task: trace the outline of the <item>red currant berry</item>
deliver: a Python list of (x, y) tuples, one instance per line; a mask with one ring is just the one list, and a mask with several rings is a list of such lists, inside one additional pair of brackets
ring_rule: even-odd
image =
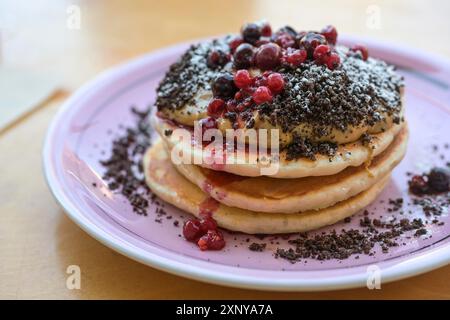
[(270, 24), (266, 23), (264, 23), (261, 27), (261, 36), (266, 37), (270, 37), (272, 34), (272, 30)]
[(321, 44), (325, 44), (327, 43), (326, 39), (323, 35), (313, 32), (308, 32), (301, 38), (300, 43), (300, 47), (305, 49), (307, 51), (308, 55), (309, 58), (313, 58), (314, 49), (319, 45)]
[(207, 58), (207, 66), (213, 69), (217, 68), (219, 66), (224, 66), (230, 59), (229, 55), (221, 50), (214, 50), (209, 53), (209, 54)]
[(277, 44), (273, 43), (269, 43), (261, 46), (258, 50), (255, 58), (257, 67), (264, 70), (271, 69), (279, 65), (281, 56), (281, 49)]
[(252, 78), (248, 70), (239, 70), (235, 73), (234, 78), (234, 82), (236, 86), (236, 87), (241, 88), (239, 89), (245, 88), (252, 84)]
[(207, 109), (207, 114), (212, 117), (217, 118), (221, 115), (225, 108), (225, 104), (224, 100), (217, 98), (215, 98), (210, 101), (210, 102)]
[(272, 94), (272, 93), (268, 87), (264, 86), (259, 86), (255, 91), (252, 96), (253, 100), (256, 104), (262, 104), (262, 103), (271, 101), (273, 97)]
[(340, 58), (338, 54), (336, 53), (331, 53), (326, 62), (327, 66), (330, 70), (334, 70), (335, 69), (339, 66), (340, 62)]
[(295, 45), (295, 39), (290, 34), (284, 33), (280, 33), (282, 34), (277, 35), (275, 41), (279, 46), (285, 49), (289, 48), (290, 47), (294, 47)]
[(251, 67), (253, 63), (254, 53), (254, 47), (251, 45), (247, 43), (241, 43), (236, 49), (233, 56), (234, 60), (234, 66), (238, 69), (245, 69)]
[(321, 34), (326, 38), (327, 42), (333, 45), (335, 45), (337, 41), (337, 31), (335, 27), (331, 25), (329, 25), (322, 29)]
[(416, 175), (412, 177), (412, 178), (408, 183), (410, 192), (416, 195), (421, 195), (426, 193), (429, 191), (429, 187), (427, 182), (424, 177), (419, 175)]
[(307, 53), (306, 50), (301, 49), (299, 50), (288, 51), (285, 56), (284, 59), (287, 63), (295, 67), (297, 67), (305, 61), (307, 57)]
[(215, 220), (211, 217), (205, 217), (204, 219), (200, 220), (200, 228), (203, 233), (205, 233), (210, 230), (216, 230), (217, 228), (217, 224)]
[(199, 239), (197, 243), (199, 247), (202, 251), (207, 250), (220, 250), (225, 247), (225, 241), (223, 236), (221, 232), (217, 230), (209, 230), (208, 232)]
[(316, 63), (319, 64), (325, 64), (327, 61), (330, 54), (331, 53), (330, 48), (328, 45), (318, 45), (314, 50), (313, 57)]
[(211, 87), (214, 97), (228, 98), (233, 97), (237, 89), (234, 83), (234, 79), (232, 75), (228, 73), (222, 73), (224, 74), (219, 74), (213, 81), (211, 85)]
[(275, 93), (279, 93), (280, 92), (284, 89), (284, 84), (285, 86), (284, 80), (281, 74), (277, 73), (273, 73), (268, 76), (268, 86), (271, 92)]
[(367, 60), (369, 55), (367, 47), (363, 46), (365, 45), (359, 45), (359, 44), (351, 47), (350, 50), (354, 52), (360, 52), (364, 61), (366, 61)]
[(234, 53), (238, 46), (243, 43), (243, 41), (242, 37), (238, 36), (234, 38), (228, 43), (228, 44), (232, 53)]
[(200, 228), (201, 222), (197, 219), (189, 219), (184, 223), (183, 228), (183, 234), (186, 240), (191, 241), (196, 241), (206, 232), (203, 232)]
[(242, 36), (245, 42), (252, 44), (255, 44), (257, 40), (261, 37), (261, 30), (259, 26), (257, 24), (253, 23), (248, 23), (243, 26), (241, 30)]

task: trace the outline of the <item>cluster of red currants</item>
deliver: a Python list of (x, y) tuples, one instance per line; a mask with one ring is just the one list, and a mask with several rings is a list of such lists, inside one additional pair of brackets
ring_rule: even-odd
[(217, 228), (217, 224), (212, 217), (207, 216), (200, 220), (196, 218), (190, 219), (185, 222), (183, 226), (183, 234), (186, 240), (193, 242), (197, 244), (201, 250), (221, 250), (225, 245), (225, 241), (223, 235)]

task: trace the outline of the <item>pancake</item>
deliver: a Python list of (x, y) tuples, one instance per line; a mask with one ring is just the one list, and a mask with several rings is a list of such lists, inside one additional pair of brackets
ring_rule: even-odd
[[(377, 156), (386, 150), (403, 127), (405, 123), (394, 125), (389, 129), (383, 132), (372, 135), (372, 139), (369, 145), (365, 145), (363, 141), (359, 140), (355, 142), (339, 145), (336, 153), (333, 157), (317, 154), (315, 160), (310, 160), (305, 158), (301, 158), (293, 160), (286, 160), (286, 152), (280, 152), (279, 163), (275, 166), (276, 170), (270, 169), (266, 163), (274, 163), (277, 161), (270, 158), (266, 161), (256, 161), (250, 162), (241, 157), (232, 163), (228, 163), (221, 157), (218, 162), (199, 147), (194, 147), (193, 140), (193, 132), (191, 131), (191, 138), (187, 139), (182, 139), (176, 134), (166, 134), (172, 133), (179, 128), (176, 124), (162, 119), (153, 113), (151, 120), (153, 126), (162, 138), (167, 151), (185, 155), (187, 159), (192, 159), (191, 163), (194, 163), (193, 158), (204, 159), (199, 165), (205, 168), (222, 171), (242, 176), (254, 177), (263, 176), (269, 176), (273, 178), (290, 178), (288, 179), (316, 176), (322, 176), (333, 175), (349, 167), (357, 167)], [(244, 157), (249, 157), (248, 152)]]
[(218, 202), (210, 197), (180, 174), (174, 167), (160, 143), (155, 143), (147, 152), (144, 158), (144, 166), (146, 182), (155, 194), (165, 201), (198, 217), (205, 205), (214, 206), (213, 216), (220, 227), (230, 230), (253, 234), (272, 234), (302, 232), (317, 229), (321, 227), (333, 224), (345, 218), (354, 214), (374, 201), (389, 181), (389, 175), (384, 177), (367, 190), (351, 198), (324, 209), (308, 211), (296, 214), (256, 212), (227, 206)]
[(334, 175), (318, 177), (309, 177), (293, 179), (276, 179), (269, 177), (244, 177), (224, 172), (216, 171), (189, 164), (182, 164), (174, 166), (182, 175), (216, 200), (226, 205), (254, 211), (294, 213), (309, 210), (315, 210), (331, 206), (338, 202), (345, 200), (367, 189), (379, 181), (390, 172), (401, 160), (405, 154), (408, 140), (408, 130), (405, 126), (386, 150), (373, 159), (369, 167), (362, 165), (358, 167), (349, 167)]

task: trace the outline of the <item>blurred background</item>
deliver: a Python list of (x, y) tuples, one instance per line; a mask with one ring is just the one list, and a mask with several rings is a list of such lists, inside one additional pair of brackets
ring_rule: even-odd
[(60, 85), (71, 90), (107, 67), (130, 58), (164, 46), (191, 39), (231, 32), (238, 32), (242, 23), (264, 18), (270, 21), (275, 28), (288, 24), (300, 29), (319, 29), (328, 24), (336, 25), (338, 32), (383, 39), (450, 56), (450, 20), (448, 16), (450, 9), (450, 2), (443, 0), (353, 0), (330, 1), (322, 0), (209, 0), (205, 1), (167, 0), (162, 1), (140, 0), (88, 0), (82, 1), (68, 0), (0, 0), (1, 64), (26, 68), (60, 76)]
[[(139, 264), (107, 248), (86, 234), (66, 217), (49, 192), (42, 174), (41, 151), (45, 134), (51, 120), (61, 105), (73, 91), (105, 69), (156, 49), (183, 41), (237, 31), (244, 22), (267, 19), (275, 29), (287, 24), (299, 29), (320, 29), (328, 24), (334, 24), (339, 32), (384, 40), (439, 54), (450, 58), (450, 0), (344, 0), (340, 1), (296, 0), (207, 0), (197, 1), (175, 0), (70, 0), (0, 0), (0, 169), (0, 298), (278, 298), (450, 298), (449, 266), (414, 278), (386, 285), (376, 292), (362, 289), (323, 293), (275, 293), (223, 288), (173, 276)], [(65, 286), (67, 266), (74, 263), (83, 265), (83, 290), (69, 291)]]

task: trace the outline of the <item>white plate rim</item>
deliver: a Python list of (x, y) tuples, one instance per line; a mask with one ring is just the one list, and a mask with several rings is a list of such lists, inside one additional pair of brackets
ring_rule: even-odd
[[(55, 134), (58, 124), (69, 111), (74, 103), (91, 91), (101, 86), (111, 78), (117, 77), (125, 73), (131, 68), (137, 67), (145, 62), (150, 56), (154, 57), (179, 46), (189, 44), (197, 40), (177, 44), (151, 52), (104, 71), (99, 75), (84, 85), (63, 103), (51, 123), (46, 135), (42, 154), (45, 179), (54, 197), (71, 219), (87, 233), (108, 247), (134, 260), (157, 269), (194, 280), (227, 286), (250, 289), (278, 291), (319, 291), (343, 289), (362, 287), (366, 285), (367, 275), (361, 273), (343, 276), (338, 278), (316, 279), (266, 279), (262, 280), (258, 277), (241, 276), (233, 273), (219, 272), (198, 267), (164, 258), (121, 241), (106, 232), (86, 219), (77, 207), (66, 196), (51, 165), (52, 151), (51, 137)], [(421, 274), (446, 265), (450, 263), (450, 244), (435, 249), (405, 262), (399, 263), (383, 269), (381, 275), (383, 284)], [(404, 46), (383, 41), (382, 43), (392, 50), (402, 53), (414, 52), (414, 56), (419, 56), (450, 66), (448, 60), (440, 56)], [(369, 44), (380, 44), (380, 41), (352, 36), (344, 36), (345, 40), (353, 43), (362, 42)]]

